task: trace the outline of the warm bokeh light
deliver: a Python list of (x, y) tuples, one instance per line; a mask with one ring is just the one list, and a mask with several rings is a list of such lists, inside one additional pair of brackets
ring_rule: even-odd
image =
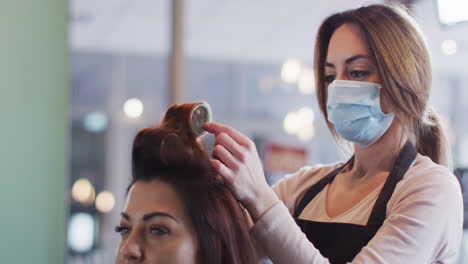
[(95, 196), (95, 190), (92, 184), (87, 179), (83, 178), (81, 178), (76, 181), (73, 185), (72, 190), (72, 195), (73, 199), (77, 201), (86, 205), (92, 204), (94, 200)]
[(308, 141), (312, 139), (313, 138), (315, 134), (315, 130), (313, 124), (308, 124), (310, 125), (305, 126), (298, 131), (297, 136), (298, 136), (300, 140), (304, 141)]
[(302, 94), (308, 95), (313, 93), (315, 89), (315, 79), (313, 70), (306, 68), (304, 68), (301, 73), (300, 76), (298, 84), (299, 90)]
[(442, 48), (442, 52), (446, 55), (451, 56), (456, 54), (457, 52), (457, 45), (456, 41), (452, 40), (444, 40), (441, 47)]
[(283, 65), (282, 67), (281, 74), (282, 79), (286, 82), (290, 83), (294, 83), (298, 81), (301, 71), (301, 65), (299, 61), (292, 59), (288, 59)]
[(128, 118), (137, 118), (141, 116), (143, 112), (144, 106), (143, 108), (143, 104), (139, 99), (133, 98), (127, 100), (124, 105), (124, 112)]
[(314, 113), (312, 109), (308, 107), (304, 107), (300, 109), (299, 109), (297, 113), (297, 116), (299, 124), (303, 125), (306, 124), (313, 124), (314, 118), (315, 118)]
[(284, 128), (285, 132), (292, 135), (296, 135), (303, 141), (307, 141), (313, 138), (315, 130), (314, 127), (314, 117), (315, 119), (314, 113), (312, 109), (308, 107), (304, 107), (295, 112), (289, 112), (286, 116), (283, 123)]
[(285, 132), (289, 134), (295, 134), (297, 130), (298, 125), (297, 121), (297, 117), (295, 112), (289, 112), (286, 116), (284, 120), (283, 125)]
[(99, 193), (97, 197), (96, 198), (96, 203), (95, 203), (97, 210), (103, 213), (107, 213), (111, 211), (114, 207), (115, 203), (115, 199), (113, 194), (112, 193), (107, 191), (102, 191), (104, 192)]

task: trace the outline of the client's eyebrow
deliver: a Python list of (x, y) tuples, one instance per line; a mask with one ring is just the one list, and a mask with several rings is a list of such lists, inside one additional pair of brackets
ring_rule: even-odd
[(121, 216), (127, 220), (130, 220), (130, 216), (127, 214), (123, 212), (121, 212)]
[(175, 218), (171, 215), (167, 213), (159, 212), (153, 212), (151, 213), (145, 214), (143, 217), (143, 221), (147, 221), (155, 217), (168, 217), (172, 219), (176, 222), (178, 222), (176, 218)]
[[(176, 222), (178, 223), (178, 220), (171, 215), (167, 213), (159, 212), (154, 212), (146, 214), (143, 217), (143, 221), (147, 221), (155, 217), (168, 217), (172, 219)], [(130, 220), (130, 216), (127, 213), (121, 212), (121, 216), (127, 220)]]

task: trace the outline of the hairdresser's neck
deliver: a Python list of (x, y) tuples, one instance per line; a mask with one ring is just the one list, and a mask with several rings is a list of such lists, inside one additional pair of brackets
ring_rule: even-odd
[(360, 178), (375, 174), (384, 171), (390, 171), (392, 168), (394, 163), (407, 140), (407, 138), (402, 131), (401, 126), (396, 122), (393, 123), (385, 134), (371, 146), (364, 148), (355, 145), (355, 155), (354, 164), (350, 174), (356, 178)]

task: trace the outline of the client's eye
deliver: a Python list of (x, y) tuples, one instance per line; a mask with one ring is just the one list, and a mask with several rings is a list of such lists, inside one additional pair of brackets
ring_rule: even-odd
[(130, 228), (124, 225), (120, 225), (115, 227), (115, 232), (120, 233), (121, 236), (128, 235), (126, 234), (130, 233)]
[(166, 228), (159, 226), (152, 226), (150, 227), (150, 231), (153, 235), (160, 236), (164, 236), (169, 234), (168, 228), (167, 230)]

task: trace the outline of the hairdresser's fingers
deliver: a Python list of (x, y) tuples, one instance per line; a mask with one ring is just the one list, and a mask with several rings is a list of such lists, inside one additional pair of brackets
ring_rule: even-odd
[(222, 132), (216, 136), (215, 142), (215, 146), (217, 145), (221, 145), (226, 149), (236, 158), (241, 162), (245, 161), (246, 156), (244, 148), (235, 141), (227, 134), (223, 132)]
[(221, 132), (222, 128), (223, 125), (222, 125), (218, 123), (210, 122), (206, 122), (202, 124), (202, 128), (208, 132), (210, 133), (217, 134)]
[(251, 146), (252, 142), (249, 138), (241, 133), (235, 129), (229, 126), (217, 123), (204, 123), (202, 128), (209, 132), (214, 134), (217, 135), (223, 132), (227, 134), (239, 144), (244, 146), (249, 147)]
[(216, 159), (214, 159), (210, 161), (212, 165), (221, 176), (226, 184), (231, 188), (232, 188), (233, 180), (233, 172), (223, 164), (223, 163)]
[(223, 146), (221, 145), (215, 145), (214, 149), (213, 150), (213, 157), (217, 159), (230, 169), (230, 170), (237, 171), (239, 170), (239, 164), (235, 157)]

